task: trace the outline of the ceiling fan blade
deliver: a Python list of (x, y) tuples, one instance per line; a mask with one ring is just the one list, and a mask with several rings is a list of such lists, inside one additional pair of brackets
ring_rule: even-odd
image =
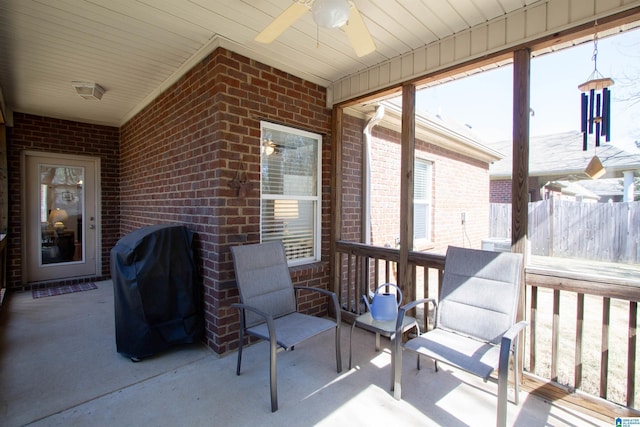
[(376, 50), (376, 46), (355, 4), (351, 3), (350, 15), (346, 24), (342, 27), (346, 33), (358, 57), (364, 56)]
[(293, 4), (286, 9), (278, 16), (261, 32), (256, 36), (254, 40), (261, 43), (270, 43), (273, 41), (283, 32), (303, 15), (303, 14), (309, 10), (306, 4), (294, 1)]

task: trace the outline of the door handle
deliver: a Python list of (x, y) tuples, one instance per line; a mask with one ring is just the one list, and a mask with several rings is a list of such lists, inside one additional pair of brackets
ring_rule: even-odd
[(90, 226), (89, 224), (89, 229), (95, 229), (95, 227), (92, 223)]

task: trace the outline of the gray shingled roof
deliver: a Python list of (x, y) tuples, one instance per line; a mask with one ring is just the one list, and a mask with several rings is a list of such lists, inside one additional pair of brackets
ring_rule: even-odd
[(624, 190), (623, 179), (619, 178), (612, 179), (606, 179), (590, 180), (580, 181), (580, 185), (589, 190), (595, 193), (601, 197), (622, 196)]
[[(564, 180), (557, 181), (551, 181), (544, 185), (547, 186), (552, 186), (558, 188), (563, 194), (576, 196), (580, 196), (586, 199), (592, 199), (596, 201), (600, 199), (599, 195), (591, 191), (586, 188), (582, 184), (589, 181), (585, 180), (577, 182), (575, 182)], [(620, 190), (620, 195), (622, 192)]]
[[(608, 178), (622, 176), (622, 172), (632, 170), (640, 171), (640, 154), (633, 154), (622, 150), (609, 143), (604, 142), (594, 151), (595, 146), (591, 141), (588, 151), (582, 151), (582, 134), (576, 130), (563, 133), (534, 137), (530, 137), (529, 168), (529, 176), (567, 177), (587, 178), (584, 172), (585, 167), (596, 153), (608, 173), (604, 176)], [(502, 159), (490, 165), (490, 175), (492, 179), (511, 177), (512, 167), (512, 140), (492, 142), (483, 143), (506, 156)]]

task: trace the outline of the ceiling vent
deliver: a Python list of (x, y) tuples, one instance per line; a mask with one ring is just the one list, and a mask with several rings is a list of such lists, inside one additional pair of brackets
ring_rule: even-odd
[(88, 82), (81, 82), (75, 81), (71, 83), (75, 89), (77, 94), (83, 98), (89, 100), (101, 100), (102, 97), (105, 91), (101, 86), (96, 83)]

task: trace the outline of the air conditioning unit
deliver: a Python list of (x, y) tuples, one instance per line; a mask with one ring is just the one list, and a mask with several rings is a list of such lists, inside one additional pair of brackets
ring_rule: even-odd
[(511, 240), (507, 238), (488, 238), (482, 240), (482, 244), (481, 248), (484, 250), (500, 252), (511, 252)]

